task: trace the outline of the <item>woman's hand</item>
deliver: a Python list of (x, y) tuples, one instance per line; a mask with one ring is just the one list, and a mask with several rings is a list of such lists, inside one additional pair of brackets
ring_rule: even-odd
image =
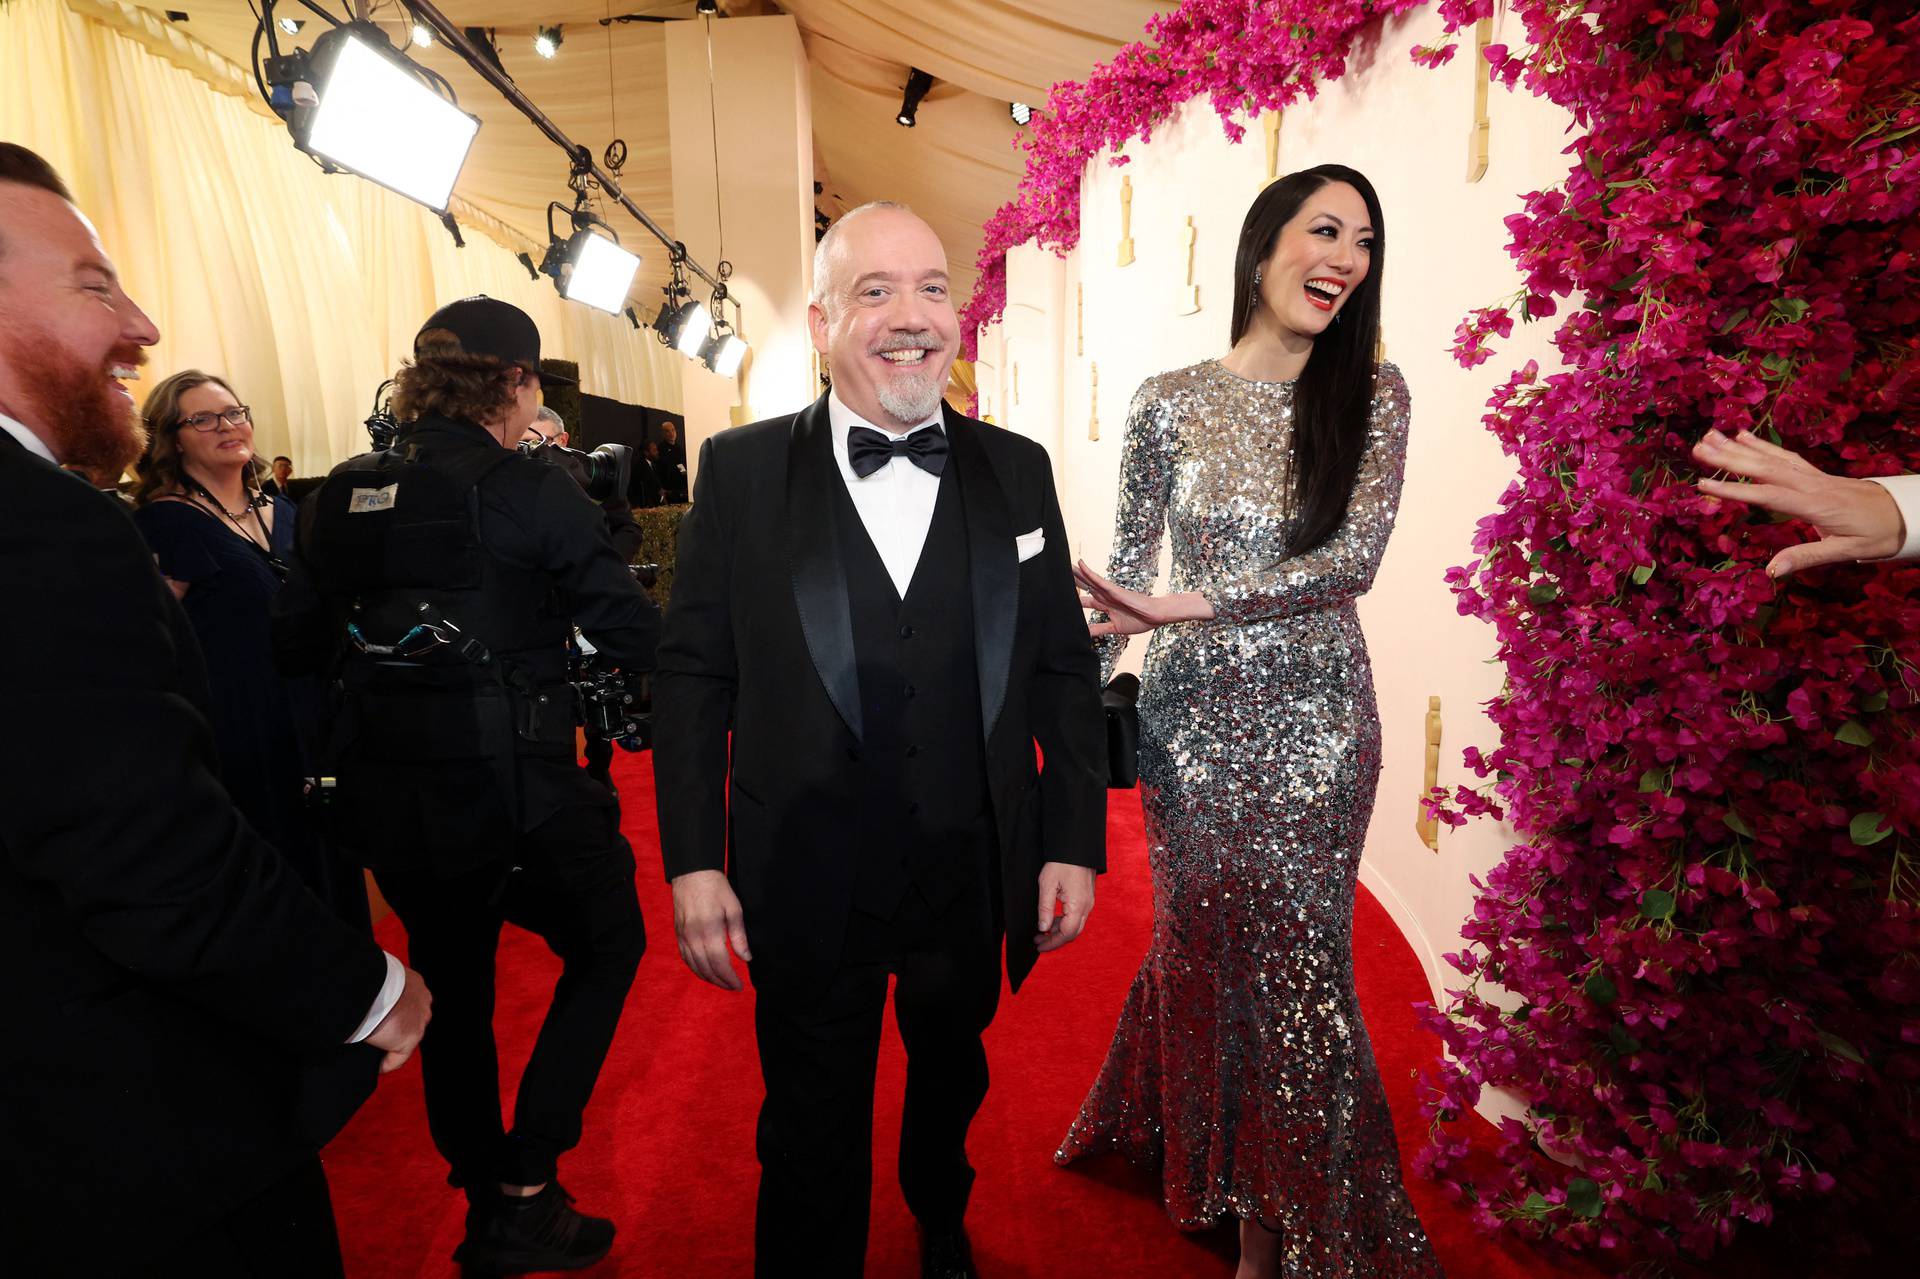
[(1081, 589), (1080, 600), (1082, 606), (1108, 613), (1109, 621), (1090, 623), (1089, 633), (1096, 637), (1139, 634), (1173, 622), (1211, 619), (1214, 615), (1211, 605), (1197, 591), (1155, 596), (1122, 587), (1095, 572), (1083, 560), (1076, 563), (1073, 576)]

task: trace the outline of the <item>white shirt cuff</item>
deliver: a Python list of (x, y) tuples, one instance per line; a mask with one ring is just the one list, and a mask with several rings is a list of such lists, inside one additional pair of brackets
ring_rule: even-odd
[(398, 1001), (404, 989), (405, 979), (405, 969), (399, 960), (389, 953), (383, 952), (386, 964), (386, 975), (381, 989), (365, 1018), (346, 1042), (358, 1043), (366, 1039), (385, 1018)]
[(1920, 473), (1886, 477), (1870, 477), (1874, 483), (1881, 485), (1893, 498), (1904, 522), (1904, 541), (1899, 551), (1887, 558), (1893, 560), (1920, 559)]

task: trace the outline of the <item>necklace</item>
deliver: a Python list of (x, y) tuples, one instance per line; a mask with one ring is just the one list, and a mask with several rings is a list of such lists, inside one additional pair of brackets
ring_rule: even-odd
[[(230, 511), (216, 498), (208, 487), (196, 478), (188, 476), (194, 492), (190, 496), (197, 505), (202, 499), (228, 521), (240, 535), (272, 558), (271, 547), (271, 537), (260, 514), (261, 503), (255, 498), (248, 498), (238, 511)], [(254, 523), (258, 527), (259, 537), (240, 520), (250, 512), (254, 515)]]

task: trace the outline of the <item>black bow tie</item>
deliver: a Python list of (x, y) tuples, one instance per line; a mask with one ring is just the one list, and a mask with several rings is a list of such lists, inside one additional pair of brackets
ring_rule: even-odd
[(901, 437), (890, 436), (878, 430), (866, 427), (852, 427), (848, 437), (849, 464), (859, 478), (867, 478), (894, 458), (904, 457), (914, 465), (935, 476), (942, 474), (949, 450), (948, 440), (938, 426)]

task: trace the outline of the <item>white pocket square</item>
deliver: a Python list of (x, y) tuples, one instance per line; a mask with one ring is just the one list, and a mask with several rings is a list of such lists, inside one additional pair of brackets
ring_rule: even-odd
[(1018, 560), (1022, 563), (1040, 553), (1046, 543), (1043, 529), (1037, 528), (1030, 532), (1018, 535), (1015, 540)]

